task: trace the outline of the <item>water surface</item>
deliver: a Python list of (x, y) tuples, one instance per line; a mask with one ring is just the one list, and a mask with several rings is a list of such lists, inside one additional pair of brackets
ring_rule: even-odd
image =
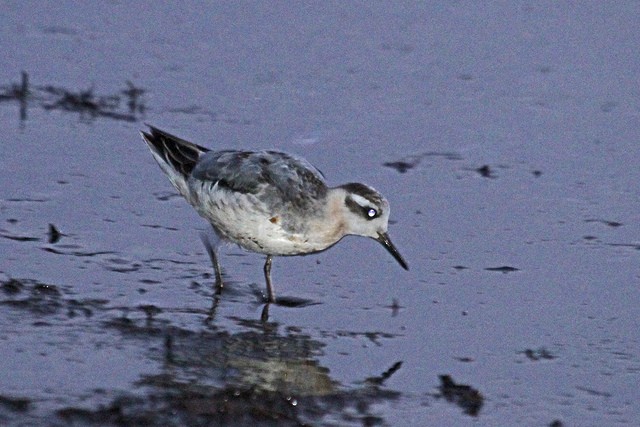
[[(368, 3), (233, 3), (160, 6), (154, 4), (5, 2), (0, 8), (1, 87), (0, 210), (0, 420), (7, 425), (127, 424), (177, 425), (192, 424), (477, 425), (634, 425), (638, 417), (640, 283), (640, 126), (638, 2), (563, 4), (552, 2), (482, 6), (472, 2), (416, 4)], [(227, 287), (215, 298), (211, 266), (199, 236), (208, 226), (173, 190), (138, 135), (145, 121), (210, 148), (274, 148), (302, 155), (323, 171), (331, 185), (360, 180), (378, 188), (392, 203), (391, 236), (412, 269), (405, 273), (377, 242), (351, 236), (321, 255), (275, 259), (272, 274), (279, 297), (305, 303), (274, 305), (263, 318), (263, 257), (228, 246), (221, 255)], [(29, 96), (21, 94), (21, 71), (28, 73)]]

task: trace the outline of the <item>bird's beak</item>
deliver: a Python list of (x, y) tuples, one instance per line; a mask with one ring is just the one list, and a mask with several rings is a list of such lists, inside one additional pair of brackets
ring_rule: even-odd
[(386, 232), (382, 233), (379, 232), (376, 240), (381, 243), (398, 262), (405, 270), (409, 269), (406, 262), (392, 243), (387, 233)]

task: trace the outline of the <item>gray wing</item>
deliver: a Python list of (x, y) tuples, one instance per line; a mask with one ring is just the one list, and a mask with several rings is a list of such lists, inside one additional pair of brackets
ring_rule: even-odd
[(201, 155), (191, 174), (192, 178), (203, 181), (217, 182), (219, 187), (235, 192), (255, 194), (259, 199), (268, 202), (270, 206), (279, 207), (286, 206), (294, 208), (304, 208), (326, 196), (327, 188), (322, 175), (318, 170), (305, 160), (288, 154), (274, 151), (266, 151), (256, 152), (227, 150), (227, 151), (208, 152)]

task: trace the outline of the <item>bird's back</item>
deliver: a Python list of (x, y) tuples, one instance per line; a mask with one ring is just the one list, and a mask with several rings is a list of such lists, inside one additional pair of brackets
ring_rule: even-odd
[(307, 209), (309, 204), (323, 199), (326, 195), (327, 187), (320, 172), (303, 159), (285, 153), (273, 151), (261, 151), (257, 152), (227, 150), (223, 151), (203, 153), (191, 173), (191, 179), (197, 181), (217, 183), (220, 189), (243, 194), (251, 194), (267, 205), (275, 207), (286, 206), (292, 209)]
[(318, 200), (326, 196), (327, 188), (321, 172), (305, 160), (289, 154), (275, 151), (255, 151), (229, 150), (213, 151), (150, 126), (150, 132), (142, 132), (143, 137), (163, 170), (186, 198), (184, 184), (174, 182), (181, 180), (217, 184), (220, 189), (238, 193), (259, 195), (265, 202), (276, 203), (277, 201), (297, 207), (304, 207), (312, 200)]

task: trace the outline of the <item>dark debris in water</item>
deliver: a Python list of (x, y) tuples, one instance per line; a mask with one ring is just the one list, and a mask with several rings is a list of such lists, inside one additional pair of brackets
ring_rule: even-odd
[(0, 102), (9, 101), (18, 101), (20, 108), (20, 120), (26, 120), (27, 102), (30, 94), (29, 85), (29, 76), (25, 71), (21, 71), (21, 82), (18, 84), (14, 83), (4, 87), (0, 93)]
[(0, 289), (7, 295), (14, 295), (18, 294), (24, 290), (25, 286), (21, 281), (14, 279), (10, 279), (0, 285)]
[(3, 87), (0, 93), (0, 101), (22, 100), (26, 100), (29, 94), (29, 78), (27, 72), (21, 71), (21, 81), (19, 84), (13, 83), (7, 86)]
[(24, 398), (19, 398), (0, 395), (0, 406), (7, 410), (14, 412), (25, 412), (30, 409), (31, 404), (31, 400)]
[(28, 242), (39, 241), (40, 239), (36, 237), (31, 236), (17, 235), (4, 233), (0, 233), (0, 237), (15, 241), (24, 242)]
[(529, 360), (535, 361), (546, 360), (551, 360), (556, 359), (556, 356), (551, 353), (550, 351), (543, 347), (536, 349), (526, 349), (520, 353), (524, 354)]
[(320, 303), (309, 299), (287, 296), (283, 296), (276, 299), (275, 305), (284, 307), (293, 308), (298, 308), (307, 307), (320, 304)]
[(19, 84), (14, 83), (0, 87), (0, 102), (17, 101), (20, 106), (20, 119), (24, 121), (27, 116), (27, 108), (32, 103), (36, 103), (45, 110), (58, 110), (78, 113), (84, 118), (94, 119), (99, 117), (132, 122), (137, 121), (146, 109), (143, 98), (145, 90), (136, 86), (130, 81), (126, 81), (126, 88), (118, 91), (113, 94), (97, 95), (93, 88), (73, 90), (51, 85), (39, 86), (30, 85), (28, 73), (23, 71), (21, 75), (21, 80)]
[(59, 246), (58, 248), (46, 247), (42, 248), (44, 251), (55, 254), (60, 255), (64, 255), (78, 257), (92, 257), (100, 255), (109, 255), (115, 253), (111, 251), (87, 251), (76, 245), (68, 245), (66, 246)]
[(606, 245), (612, 247), (616, 247), (629, 248), (635, 250), (640, 250), (640, 244), (636, 243), (609, 243)]
[(576, 389), (580, 391), (584, 392), (591, 396), (593, 396), (605, 398), (610, 398), (612, 397), (612, 393), (606, 391), (598, 390), (591, 388), (579, 386), (576, 386)]
[(488, 165), (484, 165), (476, 169), (477, 170), (475, 171), (479, 173), (481, 177), (488, 178), (496, 178), (496, 176), (492, 168)]
[(384, 306), (392, 311), (391, 312), (392, 317), (396, 317), (400, 311), (400, 310), (405, 308), (405, 306), (402, 306), (397, 298), (392, 298), (392, 300), (391, 304)]
[(48, 243), (53, 244), (57, 243), (60, 239), (62, 235), (55, 225), (51, 224), (49, 224), (48, 237)]
[(168, 201), (177, 198), (183, 197), (179, 194), (175, 192), (167, 191), (159, 191), (153, 193), (157, 200), (162, 201)]
[(162, 309), (152, 304), (144, 304), (139, 306), (138, 305), (138, 309), (142, 311), (146, 315), (147, 321), (152, 321), (154, 317), (162, 313)]
[(616, 221), (600, 219), (587, 219), (583, 222), (590, 223), (600, 223), (610, 227), (615, 228), (619, 227), (623, 225), (623, 223)]
[(486, 271), (497, 272), (501, 272), (505, 274), (508, 273), (519, 271), (519, 269), (514, 267), (508, 266), (502, 266), (498, 267), (491, 267), (485, 268)]
[(372, 331), (362, 332), (339, 330), (340, 331), (331, 332), (325, 331), (321, 332), (324, 337), (339, 338), (337, 337), (360, 338), (364, 337), (369, 341), (377, 346), (381, 346), (380, 340), (381, 338), (390, 339), (399, 335), (385, 332), (376, 332)]
[(395, 363), (388, 369), (380, 375), (375, 377), (370, 377), (365, 380), (366, 383), (377, 386), (382, 386), (386, 380), (387, 380), (401, 368), (403, 361), (399, 361)]
[(463, 409), (464, 413), (471, 416), (477, 416), (484, 403), (484, 399), (482, 395), (479, 391), (468, 385), (455, 383), (451, 376), (447, 375), (441, 375), (439, 376), (441, 384), (439, 387), (441, 397), (443, 397), (448, 401), (454, 403)]
[(0, 297), (0, 305), (11, 307), (27, 311), (38, 316), (43, 316), (63, 314), (68, 318), (74, 318), (80, 314), (86, 317), (91, 317), (95, 309), (104, 305), (104, 301), (93, 300), (81, 301), (71, 298), (67, 298), (58, 286), (39, 282), (32, 280), (10, 279), (0, 284), (0, 288), (4, 294), (4, 298)]
[(414, 168), (419, 163), (416, 161), (412, 162), (408, 162), (403, 160), (398, 160), (400, 161), (388, 162), (383, 163), (383, 167), (384, 166), (394, 169), (398, 172), (401, 173), (405, 173), (409, 170)]
[(383, 163), (383, 166), (391, 168), (400, 173), (405, 173), (419, 165), (422, 160), (427, 157), (440, 157), (449, 160), (462, 160), (462, 156), (457, 153), (453, 152), (425, 152), (423, 153), (407, 156), (399, 160), (387, 162)]

